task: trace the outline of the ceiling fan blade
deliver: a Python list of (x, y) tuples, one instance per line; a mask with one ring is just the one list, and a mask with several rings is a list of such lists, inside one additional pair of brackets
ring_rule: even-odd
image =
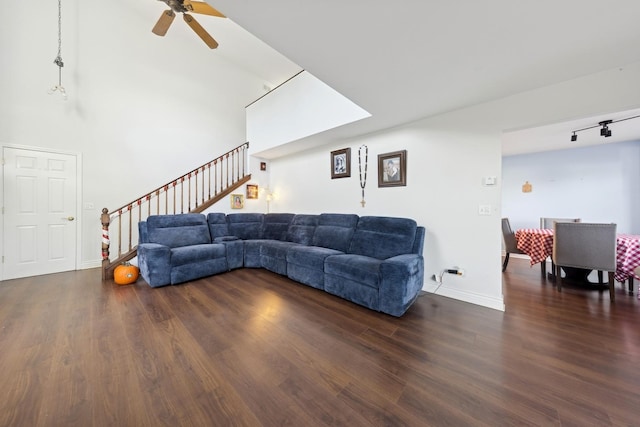
[(226, 18), (226, 16), (205, 2), (197, 1), (184, 0), (184, 4), (186, 8), (195, 13), (204, 14), (219, 17)]
[(153, 33), (160, 36), (164, 36), (172, 23), (175, 17), (175, 13), (171, 10), (164, 11), (152, 30)]
[(184, 20), (205, 43), (209, 48), (213, 49), (217, 48), (218, 44), (216, 41), (193, 17), (185, 13), (183, 15)]

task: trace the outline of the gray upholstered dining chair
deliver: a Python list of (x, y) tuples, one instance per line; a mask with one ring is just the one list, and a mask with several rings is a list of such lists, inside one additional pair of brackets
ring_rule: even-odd
[[(554, 229), (554, 223), (559, 222), (570, 222), (577, 223), (581, 222), (581, 218), (560, 218), (540, 217), (540, 229)], [(543, 277), (546, 276), (546, 260), (541, 263), (541, 272)], [(552, 273), (554, 268), (553, 261), (552, 263)]]
[(615, 301), (614, 274), (616, 267), (616, 224), (584, 223), (571, 223), (555, 222), (554, 227), (554, 238), (552, 259), (555, 266), (555, 278), (558, 291), (562, 291), (561, 267), (570, 267), (603, 271), (607, 271), (609, 291), (611, 301)]
[(581, 222), (581, 218), (555, 218), (541, 217), (540, 220), (540, 228), (543, 229), (551, 229), (555, 228), (553, 227), (554, 223), (559, 222)]
[(512, 229), (508, 218), (502, 218), (502, 228), (503, 240), (505, 252), (505, 257), (502, 268), (502, 273), (506, 270), (509, 260), (510, 254), (513, 253), (520, 254), (524, 254), (524, 252), (517, 248), (517, 243), (515, 238), (515, 234)]

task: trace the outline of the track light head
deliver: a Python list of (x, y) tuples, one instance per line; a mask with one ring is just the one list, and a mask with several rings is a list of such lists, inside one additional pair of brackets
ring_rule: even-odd
[(573, 142), (577, 141), (577, 135), (574, 131), (573, 134), (571, 136), (571, 142)]
[(603, 127), (601, 129), (600, 131), (600, 135), (605, 137), (609, 137), (612, 135), (611, 131), (608, 127), (609, 124), (612, 123), (612, 120), (607, 120), (599, 122), (599, 125)]

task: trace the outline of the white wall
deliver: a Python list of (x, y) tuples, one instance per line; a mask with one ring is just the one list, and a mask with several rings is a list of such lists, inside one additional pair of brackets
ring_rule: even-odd
[[(339, 142), (327, 141), (327, 145), (305, 152), (273, 160), (271, 167), (271, 185), (280, 196), (274, 205), (275, 211), (304, 212), (351, 212), (363, 215), (393, 215), (411, 217), (427, 228), (425, 247), (425, 290), (435, 290), (435, 283), (430, 280), (431, 275), (453, 265), (464, 268), (467, 274), (463, 277), (445, 276), (439, 294), (498, 309), (503, 309), (501, 267), (501, 242), (500, 219), (502, 215), (502, 184), (501, 133), (505, 130), (556, 122), (608, 111), (621, 111), (640, 105), (640, 64), (636, 63), (622, 69), (611, 70), (427, 119), (365, 137)], [(377, 188), (377, 154), (401, 149), (408, 150), (407, 188)], [(352, 177), (331, 181), (329, 165), (330, 150), (352, 147)], [(362, 143), (369, 146), (369, 175), (366, 192), (366, 208), (359, 207), (360, 191), (358, 180), (357, 150)], [(478, 216), (479, 204), (492, 205), (492, 216)], [(498, 185), (491, 187), (481, 185), (485, 176), (498, 176)]]
[[(498, 309), (503, 309), (499, 261), (500, 236), (496, 233), (500, 199), (500, 186), (486, 187), (482, 185), (482, 177), (488, 175), (498, 176), (500, 169), (500, 141), (498, 133), (491, 138), (451, 127), (446, 121), (427, 120), (411, 125), (370, 136), (328, 146), (272, 161), (271, 184), (279, 196), (274, 205), (275, 211), (303, 213), (335, 212), (356, 214), (410, 217), (427, 228), (424, 252), (426, 281), (424, 289), (433, 290), (437, 284), (427, 279), (434, 273), (455, 266), (463, 267), (467, 273), (465, 277), (447, 276), (437, 293)], [(401, 149), (407, 149), (407, 187), (378, 188), (377, 155)], [(348, 147), (352, 150), (351, 177), (331, 180), (329, 151)], [(362, 143), (369, 147), (368, 173), (365, 194), (366, 206), (360, 206), (361, 194), (359, 182), (358, 151)], [(494, 216), (477, 216), (478, 204), (488, 204), (494, 207)]]
[[(580, 218), (586, 222), (612, 222), (617, 224), (618, 233), (640, 234), (640, 197), (640, 169), (638, 165), (640, 158), (640, 141), (610, 144), (546, 152), (504, 157), (503, 162), (503, 216), (509, 217), (512, 228), (539, 228), (539, 217), (561, 217)], [(532, 184), (532, 193), (522, 193), (522, 185), (526, 181)]]
[(274, 90), (247, 107), (247, 136), (251, 144), (251, 151), (258, 155), (275, 147), (279, 147), (308, 136), (368, 117), (370, 114), (330, 87), (307, 71), (303, 71)]
[(62, 56), (65, 62), (62, 81), (69, 95), (68, 102), (46, 92), (58, 81), (57, 67), (53, 63), (57, 50), (57, 2), (16, 3), (0, 17), (2, 64), (0, 83), (0, 145), (15, 145), (46, 148), (81, 153), (83, 158), (82, 201), (95, 207), (77, 213), (82, 240), (79, 268), (100, 265), (100, 211), (102, 207), (114, 209), (245, 142), (245, 106), (262, 94), (264, 81), (227, 62), (210, 50), (177, 18), (166, 37), (155, 36), (150, 30), (163, 8), (152, 3), (150, 19), (140, 17), (140, 7), (122, 4), (115, 8), (112, 2), (65, 0), (63, 4)]

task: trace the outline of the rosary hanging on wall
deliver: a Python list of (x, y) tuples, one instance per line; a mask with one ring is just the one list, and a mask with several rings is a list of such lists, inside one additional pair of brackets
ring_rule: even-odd
[[(360, 203), (364, 209), (365, 206), (365, 189), (367, 177), (368, 157), (368, 147), (363, 144), (358, 151), (359, 173), (360, 184), (362, 195), (362, 199)], [(363, 171), (363, 147), (364, 149), (364, 174)]]
[(53, 62), (58, 66), (58, 84), (51, 88), (47, 93), (52, 94), (58, 90), (66, 101), (67, 97), (66, 91), (61, 82), (62, 68), (64, 65), (61, 54), (61, 0), (58, 0), (58, 52), (56, 57)]

